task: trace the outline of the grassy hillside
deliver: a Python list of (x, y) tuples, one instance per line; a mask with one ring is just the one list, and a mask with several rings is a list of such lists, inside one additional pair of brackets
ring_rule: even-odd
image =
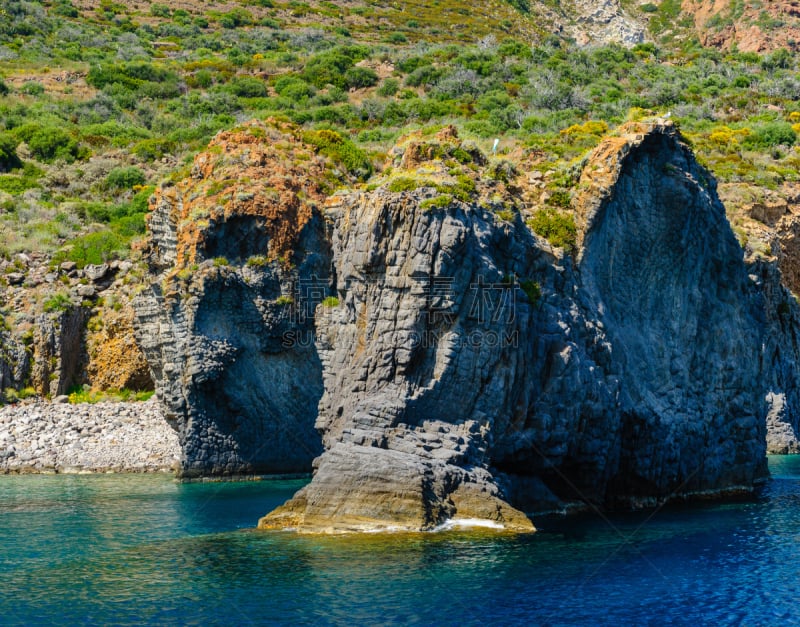
[[(494, 137), (500, 138), (500, 152), (542, 173), (545, 189), (530, 201), (567, 211), (580, 159), (607, 132), (625, 120), (670, 112), (693, 142), (701, 158), (721, 180), (749, 190), (772, 189), (797, 179), (800, 93), (795, 54), (782, 50), (768, 54), (722, 52), (702, 47), (690, 37), (626, 49), (616, 46), (579, 49), (544, 31), (552, 27), (540, 17), (558, 8), (558, 3), (433, 1), (408, 0), (389, 3), (348, 1), (139, 2), (127, 3), (58, 0), (51, 2), (3, 2), (0, 33), (0, 254), (8, 257), (20, 251), (39, 251), (82, 264), (129, 255), (131, 246), (143, 234), (148, 195), (162, 178), (185, 176), (191, 156), (219, 130), (230, 129), (251, 118), (285, 118), (310, 129), (333, 129), (368, 157), (369, 168), (356, 159), (355, 172), (365, 183), (370, 172), (379, 171), (394, 140), (411, 130), (452, 123), (490, 153)], [(664, 32), (674, 3), (663, 2), (651, 13), (651, 31)]]

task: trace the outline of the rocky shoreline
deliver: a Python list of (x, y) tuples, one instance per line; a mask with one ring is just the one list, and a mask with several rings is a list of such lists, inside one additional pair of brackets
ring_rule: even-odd
[(160, 472), (175, 471), (181, 456), (177, 433), (166, 422), (155, 399), (145, 402), (105, 402), (93, 404), (71, 404), (40, 401), (0, 407), (0, 474), (20, 473)]

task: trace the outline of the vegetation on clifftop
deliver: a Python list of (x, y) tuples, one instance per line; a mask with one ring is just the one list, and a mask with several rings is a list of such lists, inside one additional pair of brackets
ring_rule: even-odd
[[(159, 181), (187, 177), (193, 156), (219, 131), (237, 128), (249, 118), (284, 120), (300, 126), (303, 140), (349, 176), (364, 183), (374, 174), (383, 175), (394, 141), (416, 130), (455, 125), (460, 136), (497, 161), (490, 171), (506, 183), (522, 174), (534, 181), (525, 191), (531, 219), (568, 249), (572, 244), (569, 209), (585, 153), (622, 122), (671, 112), (700, 158), (722, 183), (740, 187), (750, 197), (799, 179), (800, 86), (797, 55), (785, 49), (760, 54), (704, 48), (670, 14), (680, 7), (674, 2), (640, 6), (658, 43), (642, 43), (629, 49), (614, 45), (581, 48), (542, 31), (536, 8), (526, 2), (493, 0), (488, 3), (406, 0), (400, 3), (244, 1), (211, 6), (201, 2), (124, 4), (105, 0), (5, 1), (0, 26), (0, 258), (31, 250), (82, 266), (128, 256), (143, 233), (148, 200)], [(471, 197), (471, 190), (455, 184), (427, 202), (428, 209)], [(422, 182), (394, 178), (389, 188), (418, 187)], [(514, 217), (508, 208), (497, 207), (501, 220)]]

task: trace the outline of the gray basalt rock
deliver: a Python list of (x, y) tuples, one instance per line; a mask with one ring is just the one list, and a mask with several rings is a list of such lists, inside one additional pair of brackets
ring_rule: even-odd
[[(149, 221), (148, 260), (154, 280), (133, 302), (137, 317), (136, 338), (145, 355), (166, 417), (178, 432), (182, 450), (180, 474), (186, 477), (212, 475), (307, 473), (323, 448), (314, 424), (322, 391), (322, 367), (313, 338), (313, 310), (330, 292), (330, 251), (325, 232), (325, 224), (316, 208), (308, 208), (302, 223), (290, 212), (268, 214), (275, 208), (274, 189), (266, 188), (262, 196), (249, 195), (244, 209), (232, 204), (223, 212), (221, 207), (201, 208), (214, 214), (201, 238), (191, 228), (194, 219), (181, 216), (192, 195), (205, 201), (212, 193), (197, 193), (192, 186), (206, 183), (202, 168), (207, 158), (225, 159), (225, 168), (253, 167), (252, 178), (264, 176), (264, 163), (272, 159), (269, 146), (258, 150), (230, 141), (231, 150), (244, 150), (239, 156), (200, 154), (192, 179), (186, 184), (191, 190), (173, 190), (158, 197)], [(297, 230), (290, 255), (283, 259), (265, 257), (287, 223)], [(232, 140), (260, 141), (240, 133)], [(192, 263), (180, 258), (191, 247)], [(219, 141), (228, 141), (224, 133)]]
[[(286, 272), (276, 263), (254, 269), (243, 263), (216, 268), (212, 262), (204, 262), (182, 286), (177, 278), (166, 293), (158, 281), (133, 302), (138, 315), (137, 340), (148, 360), (166, 416), (179, 433), (183, 453), (180, 472), (184, 476), (232, 474), (308, 473), (312, 461), (321, 451), (320, 439), (313, 427), (317, 403), (322, 393), (321, 365), (313, 341), (312, 311), (327, 291), (328, 263), (324, 256), (309, 251), (295, 268)], [(308, 239), (319, 245), (319, 221), (309, 228)], [(303, 293), (304, 285), (315, 286)]]
[(455, 201), (441, 210), (421, 208), (426, 192), (353, 194), (331, 208), (333, 255), (339, 306), (317, 313), (318, 344), (325, 384), (317, 421), (326, 445), (310, 484), (259, 523), (261, 527), (292, 527), (307, 531), (339, 531), (381, 528), (430, 529), (451, 519), (481, 519), (519, 530), (533, 528), (524, 514), (559, 508), (575, 500), (607, 508), (648, 506), (673, 499), (748, 491), (766, 475), (766, 418), (793, 383), (793, 371), (784, 369), (791, 356), (767, 358), (768, 347), (775, 343), (763, 288), (749, 273), (709, 174), (699, 166), (671, 124), (632, 125), (597, 148), (584, 172), (575, 206), (581, 228), (576, 266), (533, 235), (519, 219), (509, 224), (481, 207)]
[(89, 310), (81, 306), (72, 305), (63, 310), (50, 313), (43, 313), (38, 316), (34, 329), (32, 346), (33, 352), (30, 375), (31, 384), (38, 393), (55, 397), (66, 393), (73, 387), (81, 383), (88, 358), (85, 348), (85, 327), (89, 314)]
[(31, 357), (25, 346), (15, 338), (12, 334), (5, 331), (0, 331), (0, 390), (10, 389), (20, 389), (25, 383), (31, 367)]
[[(292, 204), (308, 192), (276, 187), (298, 179), (253, 136), (221, 137), (222, 151), (197, 156), (189, 183), (157, 196), (150, 220), (149, 260), (154, 281), (137, 299), (137, 340), (147, 356), (160, 401), (181, 439), (183, 475), (298, 472), (314, 467), (312, 482), (259, 523), (262, 528), (290, 527), (311, 532), (386, 529), (426, 530), (455, 520), (532, 531), (531, 514), (582, 504), (608, 509), (650, 506), (672, 500), (749, 491), (767, 475), (766, 450), (797, 451), (800, 402), (796, 388), (798, 310), (771, 263), (746, 265), (709, 173), (700, 167), (672, 124), (659, 121), (626, 125), (591, 153), (572, 202), (579, 229), (575, 251), (568, 255), (532, 233), (518, 213), (491, 209), (498, 193), (513, 204), (514, 189), (490, 181), (442, 195), (443, 184), (393, 194), (387, 186), (329, 197), (325, 213)], [(267, 180), (271, 185), (228, 194), (225, 207), (192, 206), (193, 199), (217, 199), (219, 168), (243, 163), (254, 170), (246, 177), (231, 170), (224, 180)], [(412, 170), (459, 139), (447, 128), (436, 151), (417, 142), (395, 152), (394, 168)], [(261, 256), (277, 240), (291, 244), (291, 256)]]
[(775, 263), (756, 261), (750, 267), (751, 277), (758, 285), (765, 298), (765, 316), (768, 327), (767, 339), (764, 349), (764, 358), (771, 372), (766, 398), (768, 409), (766, 420), (767, 435), (766, 440), (768, 454), (800, 454), (800, 390), (797, 385), (800, 368), (800, 345), (797, 340), (800, 327), (800, 310), (795, 299), (781, 282), (781, 275)]

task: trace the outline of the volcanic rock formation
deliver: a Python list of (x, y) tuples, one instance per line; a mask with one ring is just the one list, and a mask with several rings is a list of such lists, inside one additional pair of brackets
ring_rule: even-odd
[(299, 141), (264, 124), (253, 123), (242, 129), (218, 135), (207, 150), (196, 157), (190, 178), (176, 186), (159, 190), (149, 222), (151, 235), (148, 258), (155, 279), (134, 303), (138, 318), (137, 339), (147, 358), (168, 418), (178, 430), (183, 452), (180, 474), (187, 475), (308, 472), (312, 459), (321, 452), (321, 441), (313, 426), (322, 389), (321, 364), (311, 336), (314, 307), (327, 295), (331, 258), (317, 204), (323, 199), (324, 161)]
[[(334, 267), (341, 306), (336, 314), (317, 319), (325, 383), (318, 422), (326, 445), (311, 484), (261, 522), (261, 527), (288, 526), (311, 531), (386, 527), (430, 529), (449, 519), (483, 518), (520, 530), (527, 524), (519, 515), (579, 500), (607, 507), (635, 507), (670, 499), (749, 489), (766, 474), (765, 417), (779, 412), (773, 396), (783, 394), (783, 416), (795, 414), (796, 400), (784, 396), (790, 378), (775, 375), (792, 360), (763, 354), (772, 340), (765, 319), (768, 302), (746, 267), (709, 174), (697, 164), (672, 124), (630, 125), (596, 149), (586, 166), (575, 204), (581, 227), (575, 267), (568, 256), (557, 256), (518, 219), (507, 223), (481, 207), (456, 201), (437, 210), (425, 209), (424, 192), (355, 194), (332, 207)], [(443, 294), (430, 286), (447, 285)]]
[(575, 251), (558, 250), (530, 231), (514, 177), (447, 129), (430, 141), (416, 136), (390, 153), (391, 168), (369, 188), (329, 196), (320, 184), (327, 176), (323, 161), (289, 129), (260, 124), (218, 137), (196, 160), (191, 179), (160, 192), (150, 221), (153, 285), (137, 300), (138, 336), (183, 446), (183, 474), (303, 471), (317, 453), (312, 483), (259, 523), (263, 528), (290, 527), (306, 531), (434, 528), (449, 520), (478, 519), (516, 530), (533, 530), (529, 514), (580, 502), (608, 508), (629, 508), (671, 500), (751, 490), (766, 474), (767, 419), (780, 445), (797, 446), (797, 309), (773, 264), (746, 265), (709, 173), (701, 167), (670, 122), (628, 124), (591, 153), (572, 204), (580, 228)]

